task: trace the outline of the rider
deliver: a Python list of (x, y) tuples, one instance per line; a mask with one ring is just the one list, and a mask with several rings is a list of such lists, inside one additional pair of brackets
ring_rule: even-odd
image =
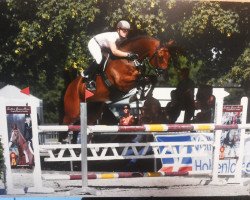
[(128, 33), (130, 29), (130, 23), (124, 20), (122, 20), (118, 22), (117, 26), (117, 30), (114, 32), (107, 32), (99, 34), (95, 36), (90, 40), (88, 44), (88, 48), (90, 52), (94, 59), (94, 62), (86, 69), (85, 69), (83, 74), (81, 75), (84, 77), (87, 89), (90, 90), (94, 90), (96, 89), (95, 85), (96, 85), (94, 80), (93, 79), (96, 72), (103, 59), (103, 57), (102, 50), (107, 49), (111, 51), (114, 56), (128, 58), (126, 59), (132, 60), (137, 59), (138, 55), (133, 53), (127, 52), (122, 51), (118, 49), (117, 44), (119, 42), (127, 38)]

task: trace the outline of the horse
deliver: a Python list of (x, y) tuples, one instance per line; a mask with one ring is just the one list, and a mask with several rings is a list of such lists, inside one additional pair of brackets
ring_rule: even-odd
[(18, 129), (16, 124), (14, 124), (11, 132), (10, 145), (9, 144), (10, 148), (13, 144), (17, 146), (18, 147), (19, 157), (17, 165), (27, 165), (32, 166), (34, 163), (34, 154), (29, 144), (25, 139), (19, 129)]
[(111, 55), (106, 62), (105, 66), (96, 77), (96, 91), (93, 92), (94, 95), (85, 100), (85, 93), (86, 87), (83, 79), (80, 75), (68, 85), (64, 97), (64, 113), (63, 124), (74, 124), (79, 123), (80, 111), (80, 102), (88, 102), (88, 124), (95, 124), (97, 119), (100, 119), (105, 102), (109, 101), (113, 102), (118, 100), (128, 93), (132, 89), (136, 88), (143, 91), (147, 85), (155, 84), (154, 79), (162, 72), (167, 70), (170, 59), (170, 52), (169, 48), (173, 43), (173, 41), (163, 44), (157, 39), (149, 36), (139, 36), (125, 41), (119, 45), (119, 49), (123, 51), (135, 53), (139, 55), (137, 60), (131, 61), (125, 58), (118, 58)]

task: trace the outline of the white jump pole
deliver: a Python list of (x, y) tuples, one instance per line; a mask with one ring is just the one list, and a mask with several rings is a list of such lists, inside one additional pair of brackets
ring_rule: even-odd
[[(244, 156), (245, 140), (246, 135), (245, 134), (246, 130), (245, 129), (241, 129), (240, 132), (240, 142), (239, 146), (238, 155), (239, 155), (237, 163), (236, 162), (235, 178), (234, 182), (237, 183), (243, 184), (242, 177), (242, 168)], [(246, 124), (247, 118), (248, 102), (248, 98), (246, 97), (242, 97), (241, 100), (241, 105), (243, 106), (242, 115), (241, 124)]]
[[(213, 161), (212, 179), (213, 180), (209, 183), (212, 185), (218, 185), (225, 184), (223, 181), (219, 180), (218, 176), (219, 168), (219, 161), (220, 149), (221, 141), (220, 143), (221, 138), (222, 130), (216, 130), (215, 133), (214, 140), (214, 144)], [(217, 100), (216, 99), (215, 116), (215, 123), (219, 125), (222, 123), (223, 105), (224, 96), (219, 96)]]
[(87, 108), (86, 103), (81, 103), (80, 108), (81, 106), (81, 132), (81, 162), (82, 180), (82, 187), (84, 191), (88, 186), (88, 174), (87, 157)]
[[(215, 134), (214, 139), (214, 145), (213, 160), (212, 181), (209, 183), (212, 185), (217, 185), (226, 184), (225, 181), (219, 180), (218, 176), (219, 170), (219, 163), (220, 147), (221, 143), (220, 141), (222, 133), (222, 130), (217, 130), (213, 133)], [(230, 94), (223, 89), (221, 89), (221, 91), (216, 95), (214, 90), (212, 94), (216, 96), (215, 117), (214, 123), (221, 126), (222, 122), (223, 108), (224, 98)]]
[[(87, 163), (88, 165), (87, 158), (87, 127), (87, 104), (85, 101), (84, 103), (80, 103), (80, 113), (81, 129), (80, 134), (81, 132), (81, 163), (82, 183), (82, 187), (81, 191), (79, 191), (80, 193), (96, 195), (97, 191), (88, 187), (88, 168)], [(75, 193), (75, 189), (70, 192)]]
[(31, 102), (30, 100), (29, 105), (31, 105), (31, 110), (32, 128), (32, 132), (33, 136), (32, 140), (34, 149), (34, 159), (35, 167), (34, 165), (33, 175), (34, 187), (32, 187), (28, 188), (27, 192), (30, 193), (53, 193), (54, 191), (54, 189), (53, 188), (43, 187), (42, 180), (41, 165), (40, 158), (40, 154), (38, 130), (37, 108), (37, 106), (32, 100)]

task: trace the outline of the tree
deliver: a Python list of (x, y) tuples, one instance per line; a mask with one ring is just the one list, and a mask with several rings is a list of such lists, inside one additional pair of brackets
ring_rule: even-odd
[[(206, 80), (218, 86), (220, 82), (218, 81), (220, 77), (226, 74), (231, 69), (235, 62), (241, 55), (245, 50), (246, 46), (249, 42), (249, 40), (247, 37), (249, 31), (248, 20), (249, 4), (238, 4), (236, 5), (231, 3), (223, 4), (221, 3), (211, 7), (211, 3), (208, 3), (205, 8), (199, 7), (195, 8), (194, 16), (186, 21), (188, 25), (185, 29), (184, 33), (194, 35), (201, 40), (205, 40), (207, 48), (197, 48), (197, 43), (193, 40), (195, 46), (194, 47), (200, 50), (193, 53), (197, 56), (205, 58), (202, 60), (207, 60), (206, 66), (202, 68), (200, 80)], [(193, 25), (203, 14), (207, 20), (212, 22), (205, 27), (203, 22), (197, 27)], [(193, 33), (198, 32), (198, 37)], [(193, 30), (191, 33), (185, 30)], [(209, 12), (211, 16), (207, 16)], [(191, 26), (196, 27), (192, 29)], [(209, 75), (206, 78), (206, 74)], [(190, 22), (192, 22), (190, 27)]]
[(22, 87), (30, 85), (33, 94), (44, 100), (44, 109), (50, 111), (45, 113), (45, 119), (49, 121), (58, 118), (55, 114), (59, 112), (58, 104), (65, 86), (63, 81), (65, 71), (75, 69), (81, 69), (88, 64), (87, 52), (85, 47), (89, 37), (87, 33), (89, 23), (93, 22), (99, 10), (95, 6), (98, 1), (69, 1), (64, 0), (20, 1), (9, 0), (0, 3), (4, 6), (2, 18), (4, 18), (3, 27), (7, 27), (5, 31), (1, 33), (6, 37), (0, 44), (5, 44), (2, 49), (5, 53), (1, 55), (1, 79), (8, 83)]

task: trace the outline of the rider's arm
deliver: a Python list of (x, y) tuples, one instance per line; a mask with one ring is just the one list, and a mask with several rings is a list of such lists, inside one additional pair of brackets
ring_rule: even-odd
[(121, 51), (122, 50), (117, 49), (117, 47), (115, 43), (111, 42), (110, 43), (110, 49), (113, 55), (114, 55), (118, 57), (128, 57), (129, 53)]

